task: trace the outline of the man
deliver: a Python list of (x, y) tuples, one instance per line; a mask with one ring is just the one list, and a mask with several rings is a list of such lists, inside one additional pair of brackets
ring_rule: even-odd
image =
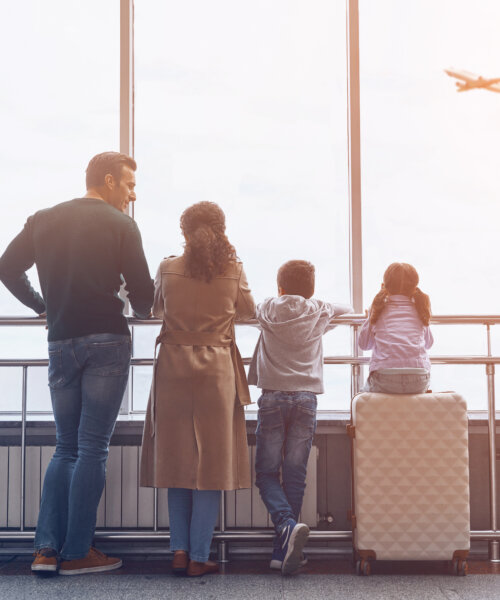
[[(19, 300), (39, 314), (47, 316), (49, 356), (49, 383), (56, 427), (56, 450), (46, 472), (35, 541), (36, 556), (31, 568), (36, 573), (57, 572), (59, 560), (59, 574), (70, 575), (110, 570), (121, 567), (121, 559), (108, 557), (91, 547), (96, 521), (97, 507), (104, 487), (106, 462), (109, 444), (128, 379), (131, 351), (130, 333), (123, 312), (123, 302), (118, 295), (121, 283), (125, 281), (129, 300), (136, 315), (143, 318), (149, 316), (153, 300), (153, 285), (143, 251), (140, 233), (134, 221), (124, 213), (130, 201), (135, 201), (135, 161), (129, 156), (115, 152), (105, 152), (91, 159), (86, 172), (87, 192), (85, 196), (40, 211), (29, 217), (22, 231), (10, 244), (0, 259), (0, 279)], [(25, 273), (35, 263), (37, 267), (43, 298), (32, 287)]]

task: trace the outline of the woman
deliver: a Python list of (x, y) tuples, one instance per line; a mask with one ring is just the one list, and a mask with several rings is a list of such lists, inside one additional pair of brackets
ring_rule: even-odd
[(170, 546), (174, 552), (173, 569), (175, 573), (196, 576), (217, 571), (217, 564), (208, 560), (211, 541), (220, 506), (220, 491), (251, 487), (244, 410), (244, 405), (250, 403), (247, 381), (240, 356), (235, 343), (234, 320), (254, 317), (255, 306), (242, 266), (225, 234), (225, 215), (216, 203), (200, 202), (186, 209), (181, 218), (181, 228), (186, 242), (183, 256), (168, 258), (161, 262), (155, 281), (154, 315), (164, 321), (157, 342), (160, 348), (154, 372), (144, 431), (141, 462), (141, 486), (167, 487), (171, 535)]

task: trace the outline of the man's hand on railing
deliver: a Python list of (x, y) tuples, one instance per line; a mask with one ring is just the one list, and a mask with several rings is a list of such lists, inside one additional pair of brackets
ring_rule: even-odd
[(152, 319), (153, 318), (153, 314), (151, 310), (147, 316), (140, 315), (133, 311), (133, 317), (137, 319), (144, 320)]

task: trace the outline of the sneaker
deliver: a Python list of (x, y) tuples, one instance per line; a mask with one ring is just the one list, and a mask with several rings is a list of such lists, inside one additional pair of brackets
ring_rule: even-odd
[(95, 548), (91, 547), (86, 557), (79, 559), (69, 560), (61, 562), (59, 572), (60, 575), (75, 575), (99, 572), (108, 571), (120, 568), (122, 565), (122, 560), (118, 558), (107, 557), (106, 555)]
[[(281, 570), (282, 566), (283, 558), (284, 555), (281, 549), (275, 548), (273, 551), (269, 567), (274, 570)], [(305, 566), (308, 562), (306, 555), (302, 553), (299, 565), (299, 567)]]
[(31, 566), (31, 570), (36, 573), (48, 573), (53, 572), (54, 574), (57, 570), (58, 563), (57, 558), (57, 552), (50, 548), (42, 548), (34, 553), (35, 558)]
[(307, 541), (309, 534), (309, 527), (303, 523), (296, 523), (293, 519), (289, 519), (281, 530), (278, 537), (281, 549), (284, 554), (281, 570), (283, 575), (291, 574), (298, 569), (300, 565), (303, 548)]

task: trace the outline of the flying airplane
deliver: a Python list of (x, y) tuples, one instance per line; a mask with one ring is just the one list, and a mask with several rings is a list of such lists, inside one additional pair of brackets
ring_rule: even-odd
[(498, 93), (500, 93), (500, 78), (485, 79), (467, 71), (461, 71), (453, 69), (449, 69), (444, 72), (451, 77), (461, 80), (456, 82), (457, 91), (461, 92), (476, 88), (481, 88)]

